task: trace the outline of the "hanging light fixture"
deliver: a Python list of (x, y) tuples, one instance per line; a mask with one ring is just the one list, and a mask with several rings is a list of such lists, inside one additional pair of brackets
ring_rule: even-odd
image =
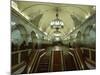
[(52, 20), (50, 24), (52, 26), (50, 27), (57, 30), (57, 31), (62, 28), (63, 28), (64, 24), (62, 20), (60, 18), (59, 20), (58, 8), (56, 8), (56, 19)]

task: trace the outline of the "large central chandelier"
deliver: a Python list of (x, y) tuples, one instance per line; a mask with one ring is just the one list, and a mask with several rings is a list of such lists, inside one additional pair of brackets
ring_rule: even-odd
[(58, 30), (62, 28), (63, 28), (64, 24), (62, 20), (60, 18), (59, 20), (58, 8), (56, 10), (56, 19), (52, 20), (50, 24), (51, 26), (51, 28)]

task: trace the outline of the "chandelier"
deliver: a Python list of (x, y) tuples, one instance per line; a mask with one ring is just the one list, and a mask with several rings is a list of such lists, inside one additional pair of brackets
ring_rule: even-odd
[(57, 30), (57, 31), (62, 28), (63, 28), (64, 24), (62, 20), (60, 18), (59, 20), (58, 8), (56, 10), (56, 19), (52, 20), (50, 24), (52, 26), (50, 27)]

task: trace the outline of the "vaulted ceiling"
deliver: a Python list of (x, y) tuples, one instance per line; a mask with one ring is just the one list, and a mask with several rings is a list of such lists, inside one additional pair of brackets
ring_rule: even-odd
[(18, 5), (17, 6), (21, 13), (23, 13), (29, 17), (29, 21), (31, 21), (38, 29), (42, 31), (48, 35), (52, 34), (55, 30), (50, 27), (50, 22), (54, 19), (56, 18), (56, 8), (58, 8), (59, 17), (64, 23), (64, 27), (65, 28), (61, 29), (60, 30), (62, 34), (63, 36), (63, 34), (71, 32), (74, 28), (75, 30), (75, 27), (79, 25), (83, 22), (90, 16), (94, 13), (95, 13), (95, 6), (89, 5), (78, 5), (68, 4), (64, 4), (48, 3), (35, 2), (29, 1), (16, 1), (14, 2)]

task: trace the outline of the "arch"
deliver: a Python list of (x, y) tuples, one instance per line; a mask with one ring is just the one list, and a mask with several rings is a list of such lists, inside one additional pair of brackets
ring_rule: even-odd
[(94, 26), (90, 25), (86, 27), (83, 33), (84, 35), (85, 36), (89, 34), (89, 32), (94, 28), (92, 27)]
[[(27, 7), (20, 11), (23, 12), (33, 7), (39, 6), (43, 5), (43, 6), (50, 7), (56, 7), (58, 6), (49, 5), (51, 4), (46, 4), (44, 5), (44, 2), (43, 4), (34, 4)], [(86, 13), (88, 12), (80, 7), (73, 5), (70, 6), (68, 6), (66, 7), (71, 7), (79, 9), (85, 13)], [(65, 5), (61, 6), (59, 7), (65, 7), (67, 6)], [(55, 4), (56, 4), (56, 3), (55, 2)]]
[(32, 24), (33, 22), (35, 26), (36, 25), (38, 28), (41, 17), (42, 19), (43, 14), (40, 14), (37, 16), (32, 20), (31, 19)]
[[(16, 44), (20, 45), (23, 41), (27, 41), (27, 31), (24, 26), (20, 24), (17, 24), (11, 27), (11, 33), (13, 34), (11, 35), (12, 37), (11, 38), (12, 38), (12, 42), (14, 42), (14, 40), (13, 37), (16, 37), (16, 40), (15, 41), (17, 41), (18, 43), (16, 43)], [(13, 35), (14, 34), (16, 33), (17, 35), (16, 36), (15, 35)], [(19, 36), (18, 38), (17, 36)], [(18, 42), (18, 41), (20, 41)], [(19, 42), (21, 42), (19, 43)]]
[(89, 27), (88, 25), (84, 31), (84, 38), (83, 38), (85, 42), (83, 42), (90, 46), (95, 46), (96, 36), (96, 31), (94, 29), (93, 25), (89, 25)]
[(81, 34), (81, 33), (82, 32), (78, 31), (76, 38), (80, 38)]
[(82, 36), (83, 38), (81, 31), (78, 31), (76, 38), (76, 45), (74, 46), (79, 47), (82, 43)]
[(10, 32), (13, 32), (15, 30), (19, 30), (21, 34), (21, 35), (26, 42), (27, 36), (27, 31), (23, 25), (19, 24), (16, 25), (11, 27), (13, 28), (11, 29), (12, 31)]
[(33, 31), (32, 30), (31, 35), (33, 47), (33, 50), (36, 46), (36, 44), (37, 38), (36, 33)]
[(36, 34), (33, 30), (31, 33), (31, 36), (32, 40), (37, 38)]

